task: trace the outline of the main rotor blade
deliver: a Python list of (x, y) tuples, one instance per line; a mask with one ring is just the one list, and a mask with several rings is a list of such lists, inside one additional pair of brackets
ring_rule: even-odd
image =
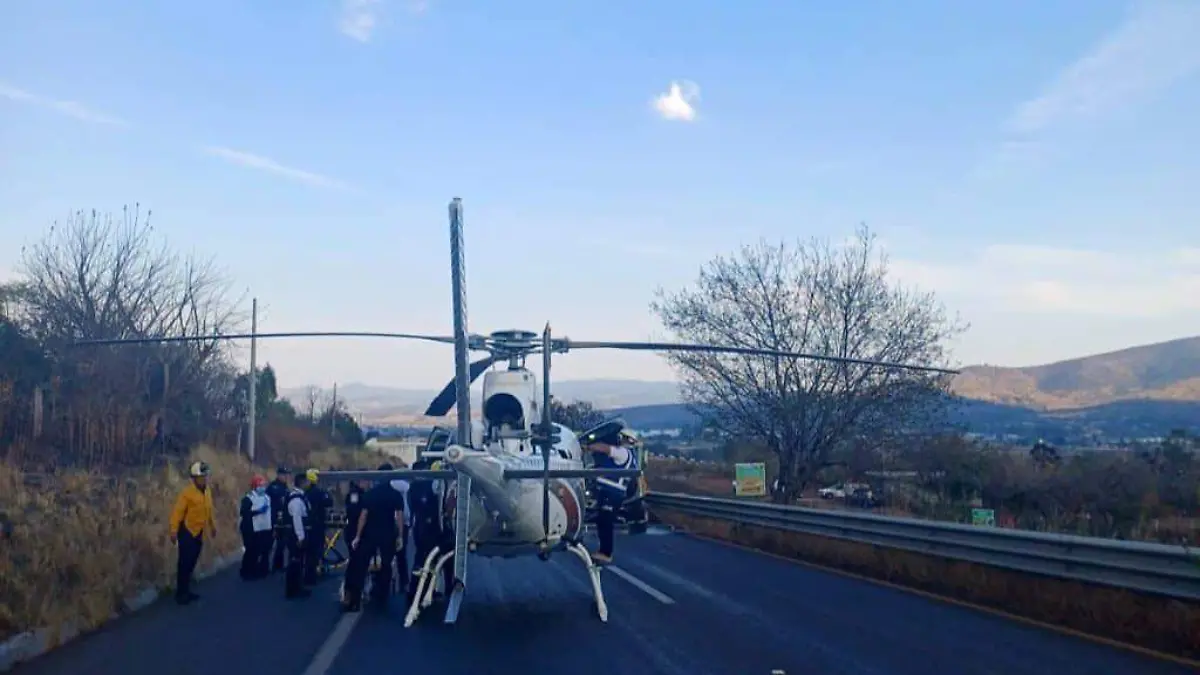
[(285, 338), (350, 337), (364, 337), (418, 340), (453, 344), (453, 337), (418, 334), (375, 332), (272, 332), (264, 333), (217, 334), (192, 336), (171, 336), (82, 340), (70, 343), (74, 346), (95, 346), (132, 344), (202, 342), (218, 340), (268, 339)]
[(641, 351), (665, 351), (740, 354), (804, 359), (820, 361), (851, 364), (950, 374), (956, 374), (960, 371), (945, 368), (824, 355), (745, 347), (679, 343), (651, 342), (595, 341), (566, 341), (565, 345), (567, 350), (582, 349), (615, 349)]
[[(452, 379), (430, 403), (424, 414), (426, 416), (440, 417), (446, 415), (456, 403), (456, 382)], [(469, 364), (469, 381), (473, 383), (477, 378), (498, 360), (498, 356), (492, 355)]]
[(334, 470), (318, 472), (318, 483), (327, 485), (345, 481), (357, 481), (414, 480), (422, 479), (437, 480), (448, 480), (457, 478), (457, 472), (453, 470), (429, 470), (397, 469), (395, 470)]
[(642, 475), (641, 469), (568, 469), (550, 470), (548, 474), (541, 469), (506, 469), (503, 473), (504, 480), (541, 480), (547, 475), (552, 479), (589, 478), (608, 477), (606, 478), (635, 477)]

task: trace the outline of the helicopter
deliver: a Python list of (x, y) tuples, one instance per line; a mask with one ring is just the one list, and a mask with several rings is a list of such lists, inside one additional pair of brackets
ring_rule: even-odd
[[(659, 342), (581, 341), (554, 337), (548, 322), (540, 334), (524, 330), (504, 330), (485, 335), (468, 333), (462, 199), (454, 198), (449, 205), (453, 336), (372, 332), (298, 332), (171, 336), (78, 341), (76, 346), (315, 337), (369, 337), (425, 341), (454, 345), (455, 376), (431, 402), (425, 416), (442, 417), (456, 407), (457, 424), (453, 434), (433, 433), (420, 457), (440, 461), (442, 468), (319, 472), (319, 483), (429, 479), (443, 482), (443, 520), (455, 541), (451, 550), (433, 549), (419, 565), (417, 589), (403, 623), (410, 628), (433, 600), (435, 585), (445, 566), (453, 562), (453, 581), (443, 623), (455, 624), (465, 596), (469, 556), (509, 558), (535, 555), (543, 560), (567, 551), (583, 562), (591, 584), (593, 608), (601, 621), (608, 622), (608, 610), (601, 582), (601, 569), (584, 545), (587, 480), (639, 478), (642, 469), (585, 468), (582, 438), (564, 425), (552, 422), (550, 401), (552, 356), (575, 350), (611, 349), (632, 351), (721, 353), (812, 360), (950, 374), (958, 372), (943, 368), (746, 347)], [(582, 435), (587, 442), (612, 438), (625, 426), (620, 419), (606, 422)], [(472, 420), (470, 387), (482, 374), (484, 378), (481, 420)], [(541, 356), (541, 384), (526, 364), (529, 356)], [(487, 352), (487, 357), (469, 362), (470, 351)], [(502, 362), (506, 368), (491, 369)]]

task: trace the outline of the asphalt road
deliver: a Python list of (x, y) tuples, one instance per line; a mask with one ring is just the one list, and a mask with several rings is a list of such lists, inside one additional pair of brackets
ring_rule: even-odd
[(604, 625), (594, 615), (586, 576), (579, 560), (563, 555), (550, 560), (471, 560), (468, 596), (457, 625), (444, 626), (439, 605), (432, 606), (413, 629), (402, 628), (403, 606), (342, 616), (335, 605), (336, 579), (326, 580), (309, 600), (284, 601), (281, 577), (246, 584), (229, 572), (197, 586), (204, 599), (186, 608), (163, 602), (13, 671), (19, 675), (89, 675), (94, 673), (200, 675), (360, 675), (378, 672), (427, 671), (444, 675), (511, 672), (588, 674), (739, 675), (763, 674), (928, 675), (1194, 675), (1195, 670), (892, 589), (802, 567), (774, 558), (686, 535), (652, 533), (618, 538), (617, 565), (602, 575), (611, 617)]

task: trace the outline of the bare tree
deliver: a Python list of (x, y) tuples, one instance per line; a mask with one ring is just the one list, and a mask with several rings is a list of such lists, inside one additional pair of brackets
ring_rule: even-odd
[(306, 396), (307, 416), (310, 423), (315, 423), (317, 419), (317, 411), (320, 403), (323, 399), (324, 395), (320, 388), (313, 386), (309, 386), (305, 392)]
[(588, 401), (574, 401), (565, 404), (558, 399), (552, 396), (550, 400), (551, 412), (551, 417), (554, 422), (561, 424), (576, 432), (582, 432), (601, 423), (605, 420), (605, 415), (599, 411)]
[[(718, 257), (704, 267), (694, 288), (668, 294), (661, 290), (651, 308), (669, 331), (688, 341), (831, 355), (840, 357), (943, 366), (949, 358), (946, 343), (966, 327), (950, 317), (931, 294), (914, 292), (889, 282), (887, 259), (876, 250), (875, 236), (864, 225), (853, 241), (840, 247), (817, 239), (791, 247), (785, 244), (745, 247), (734, 257)], [(784, 501), (802, 489), (829, 460), (832, 450), (855, 439), (917, 430), (934, 420), (949, 383), (948, 377), (904, 370), (796, 359), (697, 353), (675, 353), (668, 356), (681, 373), (685, 398), (717, 427), (730, 434), (762, 441), (780, 460), (780, 479), (775, 497)]]
[(95, 348), (72, 348), (69, 343), (82, 339), (202, 335), (238, 331), (244, 318), (230, 298), (230, 282), (208, 261), (174, 255), (164, 243), (156, 243), (148, 212), (144, 218), (136, 207), (123, 209), (121, 216), (74, 212), (65, 224), (55, 224), (42, 241), (23, 252), (16, 318), (27, 333), (51, 353), (56, 373), (51, 405), (71, 419), (67, 447), (95, 461), (100, 448), (147, 447), (146, 440), (159, 440), (164, 449), (169, 435), (193, 437), (230, 412), (232, 375), (227, 343), (217, 341)]

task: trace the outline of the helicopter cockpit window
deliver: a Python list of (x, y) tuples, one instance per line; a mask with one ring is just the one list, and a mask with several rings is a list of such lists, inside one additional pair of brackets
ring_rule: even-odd
[(524, 412), (520, 403), (515, 396), (504, 393), (499, 393), (490, 397), (486, 402), (484, 408), (484, 417), (492, 428), (499, 428), (505, 425), (514, 430), (524, 429)]

